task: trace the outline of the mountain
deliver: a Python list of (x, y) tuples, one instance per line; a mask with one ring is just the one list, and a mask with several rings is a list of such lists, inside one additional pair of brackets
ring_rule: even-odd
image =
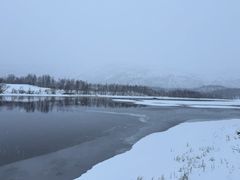
[(226, 87), (219, 85), (204, 85), (206, 86), (202, 86), (198, 88), (194, 88), (193, 90), (204, 93), (207, 93), (221, 90), (228, 89)]
[(206, 86), (202, 86), (198, 88), (194, 88), (193, 90), (198, 92), (207, 94), (213, 96), (211, 97), (224, 98), (231, 98), (229, 99), (236, 98), (240, 98), (240, 88), (231, 88), (219, 85), (208, 85)]
[(120, 73), (107, 76), (106, 76), (100, 81), (103, 83), (117, 83), (122, 84), (141, 85), (145, 85), (153, 87), (170, 88), (168, 89), (177, 88), (190, 88), (202, 86), (205, 83), (198, 78), (193, 76), (181, 75), (166, 75), (160, 76), (153, 73), (147, 72), (142, 73), (130, 72), (123, 72), (125, 73)]
[(211, 92), (214, 96), (224, 98), (231, 98), (229, 99), (234, 98), (240, 99), (240, 88), (226, 88), (217, 90)]
[(120, 84), (141, 85), (145, 85), (153, 87), (166, 88), (171, 88), (169, 89), (176, 88), (197, 88), (201, 87), (202, 91), (209, 91), (223, 88), (222, 86), (234, 88), (240, 87), (240, 79), (229, 78), (225, 78), (211, 79), (211, 77), (200, 77), (196, 75), (192, 74), (178, 74), (174, 72), (167, 73), (155, 71), (147, 70), (141, 70), (141, 71), (134, 69), (120, 69), (117, 71), (105, 71), (97, 70), (93, 73), (85, 74), (81, 72), (77, 78), (85, 80), (94, 83), (109, 83), (107, 84), (114, 83)]

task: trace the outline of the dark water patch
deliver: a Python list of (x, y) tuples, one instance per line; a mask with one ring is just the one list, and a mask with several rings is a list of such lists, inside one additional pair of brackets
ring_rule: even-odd
[(61, 111), (66, 109), (70, 107), (70, 106), (75, 107), (95, 107), (116, 108), (124, 108), (135, 107), (139, 107), (139, 105), (136, 105), (132, 103), (118, 102), (114, 101), (110, 98), (87, 97), (31, 97), (17, 96), (1, 97), (0, 95), (0, 112), (2, 108), (4, 108), (8, 110), (12, 110), (16, 108), (18, 108), (27, 112), (35, 112), (37, 111), (46, 113), (50, 112), (54, 110), (59, 110)]
[(117, 126), (122, 123), (122, 119), (112, 116), (101, 114), (87, 113), (84, 108), (77, 111), (59, 112), (53, 111), (47, 114), (39, 113), (24, 113), (20, 111), (12, 110), (11, 113), (6, 112), (1, 112), (0, 143), (0, 165), (6, 164), (28, 158), (52, 152), (89, 141), (95, 138), (107, 135), (107, 130)]

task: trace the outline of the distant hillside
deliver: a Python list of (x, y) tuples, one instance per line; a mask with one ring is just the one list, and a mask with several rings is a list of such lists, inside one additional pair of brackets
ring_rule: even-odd
[(207, 93), (219, 90), (228, 89), (226, 87), (219, 85), (205, 85), (207, 86), (202, 86), (198, 88), (195, 88), (194, 90), (199, 92), (206, 93)]
[(203, 86), (199, 88), (196, 88), (193, 90), (201, 93), (209, 94), (207, 95), (218, 98), (231, 98), (229, 99), (236, 98), (240, 98), (240, 88), (230, 88), (218, 85), (209, 85), (207, 86)]
[(216, 97), (225, 98), (240, 98), (240, 88), (224, 88), (226, 89), (221, 89), (210, 92)]

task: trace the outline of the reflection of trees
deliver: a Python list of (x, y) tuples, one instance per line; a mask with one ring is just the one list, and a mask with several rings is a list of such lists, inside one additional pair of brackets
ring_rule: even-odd
[(0, 106), (4, 105), (3, 104), (3, 98), (4, 97), (0, 96)]
[(83, 97), (68, 97), (64, 98), (56, 97), (10, 97), (4, 98), (6, 97), (0, 97), (0, 106), (5, 107), (10, 110), (16, 108), (24, 109), (27, 112), (33, 112), (38, 111), (42, 112), (47, 113), (54, 110), (54, 108), (58, 109), (70, 106), (75, 107), (79, 106), (94, 107), (103, 107), (116, 108), (131, 107), (135, 107), (136, 105), (130, 103), (118, 102), (113, 101), (109, 98), (105, 98)]

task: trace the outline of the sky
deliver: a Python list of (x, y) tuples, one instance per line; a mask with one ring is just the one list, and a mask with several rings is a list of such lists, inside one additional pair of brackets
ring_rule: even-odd
[(44, 74), (50, 74), (57, 77), (77, 77), (86, 80), (102, 81), (112, 76), (132, 72), (138, 74), (152, 73), (156, 76), (176, 75), (196, 76), (202, 79), (216, 79), (220, 78), (233, 79), (240, 76), (240, 10), (240, 0), (203, 0), (199, 1), (187, 0), (100, 0), (43, 0), (39, 1), (27, 0), (0, 0), (0, 75), (5, 75), (11, 73), (18, 75), (24, 75), (29, 73)]

